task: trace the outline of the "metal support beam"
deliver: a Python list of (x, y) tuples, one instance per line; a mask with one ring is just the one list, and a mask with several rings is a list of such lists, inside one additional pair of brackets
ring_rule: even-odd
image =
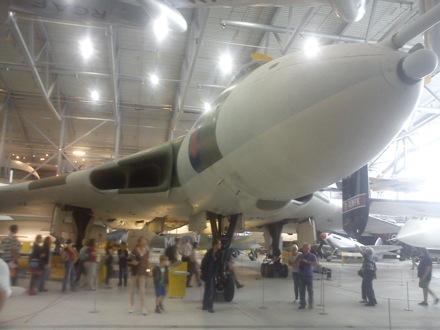
[(103, 121), (93, 128), (86, 133), (76, 139), (72, 142), (65, 146), (65, 148), (68, 148), (72, 146), (82, 139), (86, 137), (102, 126), (107, 123), (107, 121)]
[(200, 8), (196, 10), (194, 19), (190, 27), (187, 46), (180, 76), (180, 82), (173, 106), (173, 115), (171, 121), (168, 139), (170, 140), (174, 138), (174, 133), (177, 127), (180, 115), (183, 111), (184, 106), (194, 70), (203, 40), (210, 12), (210, 8)]
[(45, 100), (49, 108), (53, 113), (58, 120), (61, 120), (61, 117), (56, 109), (50, 100), (50, 99), (45, 88), (45, 86), (34, 63), (32, 56), (28, 48), (15, 18), (14, 14), (10, 14), (10, 20), (14, 28), (14, 31), (20, 45), (25, 55), (26, 60), (33, 74), (35, 79), (43, 94)]
[[(294, 29), (287, 29), (281, 26), (269, 25), (254, 23), (238, 21), (225, 20), (221, 20), (220, 23), (223, 27), (231, 27), (253, 29), (260, 30), (268, 32), (277, 33), (290, 33), (294, 32)], [(352, 37), (340, 35), (334, 35), (304, 30), (300, 32), (305, 37), (311, 36), (319, 38), (327, 39), (332, 41), (364, 43), (366, 39), (362, 38)], [(371, 42), (376, 41), (375, 39)]]
[(109, 46), (109, 50), (111, 55), (111, 76), (113, 91), (114, 102), (115, 124), (116, 133), (115, 136), (115, 159), (119, 159), (119, 153), (121, 133), (121, 125), (120, 102), (120, 93), (118, 77), (119, 75), (119, 55), (117, 41), (117, 32), (118, 32), (116, 27), (110, 26), (108, 30), (108, 34), (110, 38)]
[(64, 168), (62, 160), (62, 156), (64, 149), (66, 133), (66, 122), (67, 118), (64, 116), (66, 109), (64, 109), (62, 118), (61, 123), (60, 137), (59, 140), (57, 164), (57, 175), (64, 174)]
[[(4, 161), (5, 157), (4, 152), (4, 148), (6, 136), (7, 128), (7, 124), (9, 116), (9, 97), (0, 107), (0, 113), (3, 112), (3, 119), (1, 135), (0, 140), (0, 166), (5, 166), (5, 162)], [(5, 171), (5, 168), (2, 170)]]
[(310, 7), (306, 13), (302, 18), (299, 24), (292, 34), (289, 37), (284, 47), (281, 52), (282, 55), (285, 55), (289, 49), (294, 40), (296, 39), (300, 32), (301, 32), (308, 21), (314, 10), (314, 7)]

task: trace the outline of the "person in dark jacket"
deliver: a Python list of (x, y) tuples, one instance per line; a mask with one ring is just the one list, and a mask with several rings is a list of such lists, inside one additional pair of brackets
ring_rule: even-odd
[(155, 313), (160, 313), (165, 310), (162, 303), (166, 295), (166, 287), (169, 283), (168, 268), (167, 263), (168, 265), (168, 257), (165, 255), (161, 255), (159, 259), (161, 263), (153, 268), (153, 279), (155, 287), (156, 301), (156, 306)]
[(42, 274), (41, 272), (39, 283), (39, 292), (45, 292), (49, 291), (45, 288), (45, 285), (50, 275), (51, 265), (51, 245), (52, 241), (50, 236), (45, 237), (45, 238), (43, 242), (41, 260)]
[(214, 313), (213, 306), (215, 297), (216, 287), (216, 278), (218, 274), (218, 266), (219, 257), (218, 252), (221, 247), (221, 242), (219, 239), (215, 239), (212, 244), (212, 248), (207, 251), (202, 260), (201, 267), (202, 279), (205, 283), (205, 287), (204, 292), (202, 309)]
[(357, 249), (362, 255), (363, 259), (363, 263), (361, 268), (362, 274), (362, 291), (366, 296), (368, 301), (364, 306), (375, 306), (377, 303), (373, 287), (373, 281), (376, 277), (376, 264), (373, 258), (373, 252), (372, 248), (368, 247), (362, 247), (356, 245)]
[(118, 286), (122, 286), (122, 280), (124, 280), (124, 286), (127, 286), (128, 270), (128, 262), (129, 252), (128, 254), (127, 246), (125, 242), (123, 242), (117, 252), (118, 253), (119, 273), (119, 279)]
[(113, 253), (114, 251), (112, 246), (108, 246), (106, 250), (105, 261), (104, 261), (106, 269), (106, 277), (105, 281), (106, 287), (107, 289), (111, 289), (110, 280), (112, 276), (113, 272)]

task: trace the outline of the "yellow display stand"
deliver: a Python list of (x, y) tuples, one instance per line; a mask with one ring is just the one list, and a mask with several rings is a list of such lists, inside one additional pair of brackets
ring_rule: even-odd
[(188, 275), (187, 268), (187, 262), (183, 262), (177, 261), (169, 266), (169, 279), (168, 296), (171, 298), (183, 298), (186, 294), (186, 287), (187, 273)]

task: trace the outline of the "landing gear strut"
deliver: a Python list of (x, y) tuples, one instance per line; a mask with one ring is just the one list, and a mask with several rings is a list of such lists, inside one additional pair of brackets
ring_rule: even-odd
[(220, 256), (219, 265), (219, 274), (217, 280), (217, 291), (223, 291), (225, 301), (229, 302), (233, 300), (235, 292), (235, 283), (233, 278), (229, 272), (228, 263), (231, 257), (231, 249), (230, 249), (235, 228), (238, 220), (241, 215), (237, 214), (229, 216), (227, 219), (229, 221), (228, 226), (225, 226), (224, 220), (226, 219), (223, 216), (211, 213), (207, 213), (207, 217), (210, 222), (213, 239), (220, 239), (222, 245), (219, 252)]
[(288, 267), (286, 264), (282, 264), (281, 259), (281, 251), (279, 248), (280, 238), (282, 230), (284, 223), (274, 223), (266, 226), (266, 232), (270, 237), (265, 236), (266, 241), (271, 241), (270, 246), (266, 246), (267, 252), (267, 256), (264, 260), (260, 268), (260, 272), (261, 276), (266, 277), (277, 277), (286, 278), (288, 275)]

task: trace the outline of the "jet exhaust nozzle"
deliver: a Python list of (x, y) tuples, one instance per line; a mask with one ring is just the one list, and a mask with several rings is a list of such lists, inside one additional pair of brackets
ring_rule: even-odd
[(415, 52), (410, 54), (406, 57), (400, 62), (400, 71), (402, 76), (402, 80), (409, 83), (415, 83), (419, 81), (431, 73), (436, 69), (438, 63), (438, 59), (436, 55), (433, 51), (425, 49), (420, 49)]

